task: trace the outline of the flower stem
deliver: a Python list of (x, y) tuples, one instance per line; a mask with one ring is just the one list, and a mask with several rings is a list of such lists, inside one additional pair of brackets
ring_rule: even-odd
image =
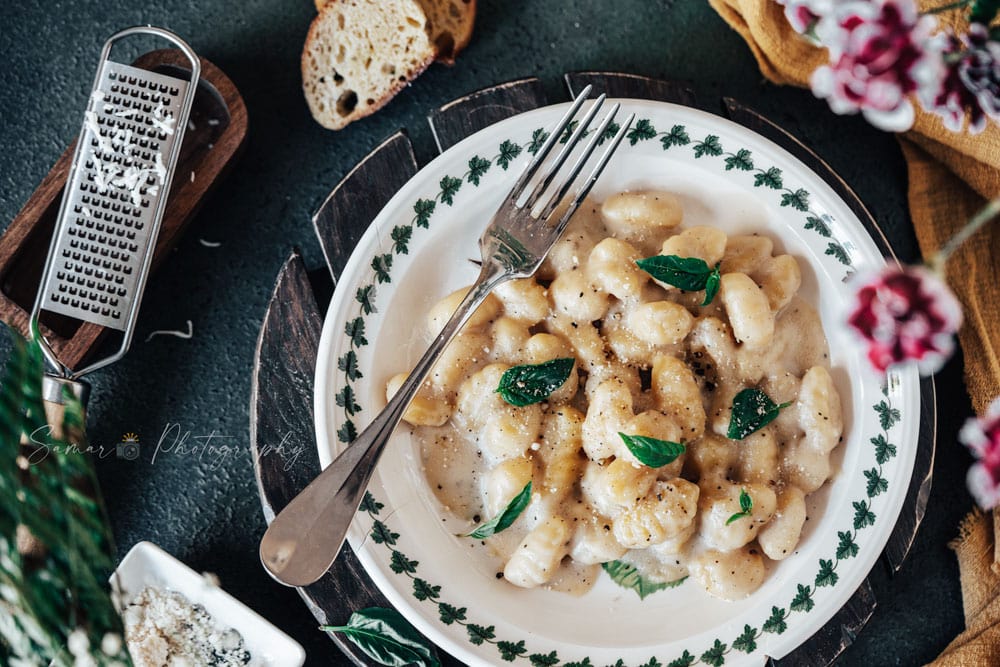
[(928, 15), (941, 13), (955, 9), (964, 8), (972, 4), (973, 0), (956, 0), (958, 1), (938, 7), (928, 9), (920, 13), (923, 15)]
[(936, 273), (943, 275), (945, 263), (950, 256), (956, 250), (982, 227), (1000, 215), (1000, 197), (992, 200), (975, 214), (928, 262), (931, 269)]

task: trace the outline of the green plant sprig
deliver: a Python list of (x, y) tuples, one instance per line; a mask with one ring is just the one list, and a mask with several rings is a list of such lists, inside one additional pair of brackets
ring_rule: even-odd
[(0, 624), (0, 665), (21, 661), (25, 664), (73, 665), (74, 659), (67, 647), (70, 634), (83, 631), (88, 640), (89, 652), (96, 666), (132, 664), (123, 641), (113, 656), (99, 650), (106, 633), (123, 637), (122, 623), (109, 594), (108, 578), (114, 568), (112, 535), (91, 459), (85, 453), (85, 422), (82, 404), (68, 391), (64, 391), (63, 423), (48, 426), (42, 395), (43, 358), (37, 338), (29, 341), (14, 335), (12, 354), (7, 362), (0, 391), (0, 583), (8, 592), (0, 603), (0, 613), (10, 620)]

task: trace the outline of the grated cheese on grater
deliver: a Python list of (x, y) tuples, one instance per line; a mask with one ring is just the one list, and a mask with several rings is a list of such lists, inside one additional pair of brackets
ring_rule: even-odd
[(125, 609), (122, 615), (128, 649), (136, 667), (239, 667), (255, 664), (240, 635), (236, 630), (219, 626), (212, 617), (202, 606), (193, 604), (180, 594), (147, 586)]

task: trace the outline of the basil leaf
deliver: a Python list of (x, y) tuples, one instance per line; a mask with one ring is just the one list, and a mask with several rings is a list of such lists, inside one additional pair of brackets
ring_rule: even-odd
[(565, 383), (573, 369), (575, 362), (575, 358), (559, 358), (534, 365), (517, 365), (505, 371), (500, 380), (497, 391), (507, 403), (519, 407), (526, 406), (543, 401), (554, 391)]
[(741, 391), (734, 397), (731, 418), (727, 434), (730, 439), (738, 440), (744, 438), (770, 423), (778, 416), (780, 410), (792, 404), (790, 402), (777, 405), (760, 389), (748, 388)]
[(643, 576), (634, 565), (616, 560), (604, 563), (602, 567), (616, 584), (624, 588), (633, 590), (643, 599), (654, 592), (679, 586), (686, 580), (687, 576), (671, 582), (653, 582)]
[(705, 288), (705, 298), (701, 305), (703, 306), (707, 306), (713, 301), (719, 290), (721, 283), (721, 275), (719, 269), (719, 265), (718, 263), (706, 279)]
[(697, 258), (685, 258), (675, 255), (659, 255), (653, 257), (641, 259), (636, 262), (637, 266), (648, 273), (656, 280), (679, 288), (686, 291), (705, 291), (705, 298), (701, 305), (706, 306), (710, 304), (718, 292), (721, 281), (718, 262), (713, 270), (704, 260)]
[(739, 500), (741, 511), (736, 513), (729, 517), (726, 523), (727, 526), (739, 519), (750, 516), (753, 505), (751, 496), (747, 493), (745, 489), (741, 489)]
[(638, 260), (636, 263), (639, 268), (648, 273), (655, 279), (686, 291), (699, 291), (705, 289), (706, 283), (711, 270), (706, 262), (699, 258), (683, 258), (676, 255), (659, 255), (652, 257)]
[(620, 436), (629, 450), (638, 461), (651, 468), (659, 468), (672, 462), (687, 450), (683, 444), (639, 435), (628, 435), (619, 431)]
[(532, 489), (532, 484), (530, 480), (525, 486), (496, 517), (478, 527), (470, 533), (464, 536), (479, 539), (487, 538), (508, 528), (524, 510), (530, 502)]
[(341, 633), (374, 661), (390, 667), (403, 667), (407, 665), (418, 665), (422, 667), (440, 667), (441, 664), (434, 650), (414, 628), (394, 609), (371, 607), (352, 613), (346, 626), (320, 626), (322, 630)]

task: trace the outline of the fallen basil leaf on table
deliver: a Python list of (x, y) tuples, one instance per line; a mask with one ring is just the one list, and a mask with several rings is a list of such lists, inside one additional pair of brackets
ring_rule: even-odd
[(739, 499), (741, 511), (734, 514), (728, 518), (725, 525), (729, 525), (740, 518), (749, 517), (753, 506), (751, 496), (747, 493), (745, 489), (741, 489)]
[(790, 402), (776, 404), (760, 389), (748, 388), (741, 391), (734, 397), (731, 418), (727, 434), (730, 439), (739, 440), (744, 438), (767, 425), (777, 417), (781, 409), (790, 406)]
[(487, 538), (508, 528), (517, 518), (530, 502), (531, 496), (532, 484), (530, 480), (525, 486), (496, 517), (478, 527), (470, 533), (463, 536), (478, 539)]
[(381, 665), (392, 667), (403, 667), (407, 665), (418, 665), (422, 667), (439, 667), (441, 663), (432, 647), (428, 645), (424, 639), (396, 610), (378, 607), (371, 607), (353, 613), (345, 626), (321, 626), (321, 630), (343, 634), (363, 652)]
[(573, 369), (575, 362), (574, 358), (557, 358), (543, 363), (513, 366), (502, 374), (497, 391), (507, 403), (519, 407), (525, 406), (540, 402), (548, 398), (550, 394), (565, 383)]
[(640, 435), (630, 435), (620, 432), (618, 433), (633, 456), (643, 464), (651, 468), (658, 468), (671, 463), (687, 450), (683, 444)]
[(706, 290), (705, 299), (701, 305), (705, 306), (709, 305), (718, 292), (721, 281), (718, 263), (713, 269), (703, 260), (699, 258), (686, 258), (675, 255), (658, 255), (636, 261), (637, 266), (658, 281), (691, 292)]
[(634, 591), (643, 599), (654, 592), (679, 586), (686, 580), (687, 576), (671, 582), (654, 582), (642, 576), (634, 565), (616, 560), (601, 564), (602, 568), (607, 572), (613, 581), (620, 586)]

